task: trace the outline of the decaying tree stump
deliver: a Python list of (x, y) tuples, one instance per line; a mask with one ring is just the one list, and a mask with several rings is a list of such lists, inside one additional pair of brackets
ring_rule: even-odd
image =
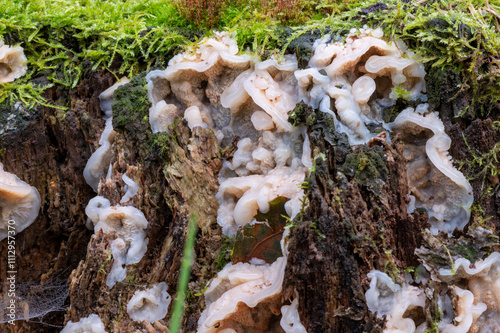
[[(128, 268), (127, 278), (110, 290), (105, 283), (112, 264), (109, 240), (101, 231), (96, 234), (86, 228), (85, 206), (95, 194), (83, 179), (83, 170), (104, 126), (97, 96), (113, 83), (111, 75), (99, 72), (87, 72), (81, 84), (69, 91), (52, 88), (46, 95), (52, 101), (69, 101), (70, 108), (66, 111), (44, 107), (24, 113), (15, 109), (1, 111), (16, 114), (17, 124), (0, 136), (0, 156), (5, 168), (39, 190), (42, 200), (42, 209), (35, 223), (17, 236), (18, 281), (44, 285), (55, 279), (68, 279), (67, 313), (54, 312), (40, 319), (47, 325), (34, 322), (18, 321), (15, 326), (0, 324), (0, 330), (10, 332), (58, 332), (67, 320), (76, 321), (94, 312), (112, 332), (164, 332), (169, 318), (151, 325), (135, 323), (126, 312), (126, 302), (137, 288), (165, 281), (171, 296), (175, 294), (188, 221), (194, 212), (199, 229), (196, 241), (196, 260), (193, 266), (183, 326), (185, 332), (195, 332), (199, 315), (205, 306), (203, 297), (197, 296), (214, 276), (228, 255), (220, 228), (216, 223), (218, 176), (224, 158), (230, 158), (235, 144), (221, 151), (213, 131), (197, 128), (193, 131), (180, 119), (171, 126), (171, 133), (152, 134), (148, 119), (149, 102), (147, 98), (144, 75), (134, 78), (131, 83), (118, 89), (113, 104), (113, 125), (117, 134), (113, 148), (112, 177), (100, 184), (99, 193), (109, 199), (112, 205), (118, 203), (125, 190), (121, 175), (126, 174), (141, 186), (139, 192), (130, 203), (142, 211), (149, 222), (146, 234), (149, 241), (148, 250), (141, 262)], [(384, 270), (397, 280), (405, 269), (418, 266), (419, 259), (414, 250), (426, 244), (423, 231), (427, 226), (427, 214), (420, 210), (407, 214), (408, 186), (402, 144), (395, 136), (391, 142), (381, 138), (366, 145), (349, 147), (345, 137), (334, 132), (325, 115), (307, 108), (295, 121), (307, 123), (315, 164), (308, 178), (307, 203), (291, 229), (289, 241), (289, 255), (282, 295), (285, 301), (298, 295), (300, 319), (309, 332), (381, 332), (384, 323), (368, 311), (364, 294), (368, 287), (367, 273), (373, 269)], [(457, 159), (470, 158), (471, 151), (487, 153), (500, 141), (500, 135), (493, 122), (499, 118), (500, 108), (491, 113), (492, 118), (470, 121), (454, 116), (468, 96), (462, 96), (451, 106), (431, 96), (431, 108), (438, 110), (453, 141), (451, 155)], [(500, 200), (498, 175), (484, 174), (472, 180), (475, 200), (483, 211), (474, 213), (471, 223), (483, 216), (492, 217), (481, 223), (490, 228), (500, 228)], [(463, 169), (466, 174), (481, 173), (481, 165), (466, 164)], [(0, 242), (0, 258), (6, 258), (6, 242)], [(0, 278), (4, 282), (7, 274), (2, 266)], [(466, 235), (467, 228), (455, 236)], [(430, 88), (438, 83), (429, 81)]]

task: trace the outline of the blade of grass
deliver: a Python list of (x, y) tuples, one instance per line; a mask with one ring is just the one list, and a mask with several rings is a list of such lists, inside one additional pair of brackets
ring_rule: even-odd
[(195, 242), (197, 231), (197, 217), (195, 213), (191, 213), (188, 229), (188, 232), (186, 241), (183, 252), (183, 256), (181, 264), (181, 268), (179, 276), (177, 291), (175, 301), (173, 307), (172, 317), (171, 318), (169, 328), (170, 333), (178, 333), (180, 330), (181, 323), (184, 312), (184, 305), (188, 283), (190, 278), (191, 268), (193, 263)]

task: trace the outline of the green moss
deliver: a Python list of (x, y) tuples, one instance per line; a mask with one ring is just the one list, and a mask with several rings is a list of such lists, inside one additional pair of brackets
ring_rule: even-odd
[[(231, 0), (226, 2), (225, 9), (215, 29), (235, 32), (241, 50), (247, 49), (261, 57), (280, 56), (286, 53), (297, 53), (302, 68), (308, 63), (314, 40), (328, 33), (337, 40), (345, 37), (351, 28), (359, 28), (366, 24), (371, 27), (382, 27), (387, 39), (401, 38), (427, 65), (429, 76), (435, 69), (450, 68), (458, 74), (461, 92), (471, 92), (471, 104), (459, 114), (463, 116), (487, 116), (500, 98), (500, 75), (498, 71), (498, 49), (500, 49), (499, 6), (478, 0), (457, 2), (450, 0), (432, 0), (416, 6), (401, 0), (389, 0), (382, 4), (369, 1), (318, 0), (314, 1), (295, 0), (286, 1), (286, 12), (277, 10), (281, 2), (276, 6), (267, 6), (261, 1), (246, 2)], [(104, 69), (112, 71), (117, 77), (125, 74), (132, 77), (153, 66), (165, 67), (170, 56), (184, 46), (214, 32), (205, 27), (197, 27), (183, 18), (173, 2), (154, 0), (145, 2), (138, 0), (110, 1), (44, 0), (27, 2), (0, 0), (0, 34), (7, 44), (23, 46), (29, 61), (29, 72), (25, 77), (4, 85), (0, 91), (0, 102), (8, 98), (13, 105), (18, 101), (30, 106), (52, 104), (42, 97), (43, 90), (54, 84), (70, 89), (76, 87), (86, 70)], [(39, 85), (32, 82), (42, 77), (45, 84)]]
[(303, 102), (299, 102), (295, 107), (289, 114), (290, 121), (294, 126), (298, 126), (303, 123), (310, 127), (315, 123), (316, 117), (315, 110), (311, 107), (307, 105)]
[(384, 162), (382, 157), (384, 153), (382, 147), (374, 147), (370, 148), (365, 146), (360, 146), (357, 150), (347, 154), (345, 163), (342, 167), (343, 174), (353, 178), (359, 185), (364, 187), (376, 195), (380, 195), (387, 178), (388, 170)]
[[(468, 156), (466, 160), (460, 164), (459, 170), (466, 166), (467, 166), (466, 178), (470, 181), (480, 179), (482, 180), (482, 184), (481, 189), (484, 190), (484, 185), (487, 177), (495, 177), (499, 174), (500, 164), (500, 142), (497, 142), (488, 152), (482, 153), (481, 152), (472, 150), (463, 134), (462, 135), (463, 139), (468, 149)], [(488, 190), (483, 192), (488, 192)]]
[(226, 235), (223, 235), (224, 239), (224, 241), (217, 254), (215, 259), (216, 269), (218, 271), (222, 270), (226, 264), (227, 264), (232, 261), (231, 260), (232, 250), (234, 246), (234, 239)]
[[(124, 74), (133, 76), (155, 64), (165, 64), (168, 54), (185, 41), (189, 34), (184, 34), (182, 28), (186, 26), (186, 22), (175, 9), (172, 3), (159, 0), (144, 2), (138, 0), (114, 1), (85, 1), (69, 0), (53, 1), (47, 0), (23, 2), (6, 0), (0, 0), (0, 35), (7, 45), (22, 45), (28, 60), (29, 71), (26, 76), (4, 86), (0, 91), (0, 102), (9, 97), (15, 102), (20, 101), (30, 106), (49, 104), (41, 95), (44, 89), (54, 84), (73, 89), (79, 82), (85, 70), (101, 68), (116, 71), (116, 76)], [(42, 86), (33, 84), (33, 80), (42, 77), (48, 82)]]
[(135, 142), (134, 152), (138, 154), (139, 161), (143, 162), (156, 158), (165, 159), (169, 158), (168, 154), (174, 146), (178, 146), (176, 134), (178, 133), (174, 130), (182, 119), (178, 118), (170, 125), (170, 131), (157, 133), (152, 133), (149, 118), (149, 109), (151, 106), (148, 96), (146, 86), (145, 71), (139, 75), (135, 77), (127, 84), (119, 87), (114, 93), (115, 97), (112, 103), (113, 117), (113, 127), (116, 131), (123, 132), (127, 142)]
[(426, 304), (424, 313), (426, 318), (426, 329), (423, 333), (439, 333), (439, 324), (441, 323), (442, 319), (443, 312), (440, 306), (441, 301), (440, 300), (440, 296), (437, 290), (437, 286), (434, 285), (434, 282), (430, 282), (433, 293), (432, 294), (428, 293), (428, 298)]
[(112, 258), (112, 255), (111, 250), (112, 249), (108, 250), (108, 255), (107, 257), (100, 266), (99, 271), (100, 273), (107, 274), (107, 273), (104, 268), (107, 264)]
[(487, 229), (477, 224), (470, 225), (467, 235), (457, 238), (448, 239), (444, 236), (440, 235), (434, 236), (427, 230), (423, 232), (423, 246), (415, 251), (417, 256), (429, 266), (435, 269), (446, 268), (454, 269), (454, 263), (453, 258), (462, 257), (466, 258), (471, 262), (484, 258), (485, 255), (491, 253), (492, 249), (499, 244), (499, 239), (494, 230)]
[(385, 108), (382, 111), (382, 118), (384, 122), (388, 123), (393, 122), (401, 110), (396, 105), (391, 107)]
[(113, 114), (113, 128), (119, 130), (124, 130), (128, 132), (147, 132), (150, 126), (149, 121), (149, 111), (150, 103), (147, 95), (145, 73), (144, 73), (132, 79), (130, 83), (120, 87), (115, 92), (115, 97), (112, 104)]
[(0, 94), (0, 103), (10, 109), (14, 108), (16, 103), (21, 102), (21, 105), (26, 109), (32, 109), (36, 106), (47, 106), (57, 108), (66, 109), (65, 107), (52, 104), (41, 94), (46, 90), (54, 85), (50, 83), (36, 83), (31, 81), (34, 71), (29, 71), (26, 75), (12, 82), (1, 85)]
[(441, 322), (434, 322), (430, 325), (432, 325), (429, 329), (429, 327), (423, 332), (426, 333), (439, 333), (439, 329), (438, 327), (440, 323)]
[(409, 97), (411, 94), (411, 92), (405, 89), (400, 85), (392, 89), (392, 93), (393, 93), (395, 98), (399, 99), (400, 98), (407, 101), (410, 100)]
[(448, 66), (441, 68), (432, 68), (428, 65), (426, 79), (426, 87), (429, 104), (435, 107), (439, 110), (448, 109), (453, 112), (449, 116), (453, 117), (453, 116), (465, 113), (470, 107), (469, 101), (458, 97), (461, 93), (461, 75), (459, 71), (452, 66)]
[(479, 255), (479, 249), (475, 248), (473, 244), (465, 243), (458, 243), (455, 249), (454, 248), (455, 252), (459, 254), (472, 262), (474, 262), (481, 257)]
[(115, 92), (115, 97), (112, 104), (113, 116), (113, 128), (117, 131), (124, 132), (124, 137), (129, 138), (128, 142), (133, 136), (135, 144), (134, 150), (138, 155), (140, 161), (145, 161), (156, 157), (165, 158), (172, 139), (168, 133), (152, 133), (149, 121), (149, 109), (151, 105), (148, 98), (146, 86), (145, 73), (142, 73), (131, 80), (131, 82), (118, 88)]

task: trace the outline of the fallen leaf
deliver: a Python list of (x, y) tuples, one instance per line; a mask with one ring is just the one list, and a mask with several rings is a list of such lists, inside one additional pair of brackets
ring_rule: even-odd
[(239, 228), (236, 235), (235, 242), (231, 259), (233, 263), (244, 262), (249, 262), (252, 258), (256, 258), (264, 260), (268, 263), (274, 262), (278, 257), (282, 256), (281, 245), (282, 234), (287, 223), (286, 212), (284, 206), (288, 199), (284, 197), (278, 197), (270, 202), (270, 210), (266, 213), (258, 212), (254, 218), (259, 222), (252, 225), (247, 225)]

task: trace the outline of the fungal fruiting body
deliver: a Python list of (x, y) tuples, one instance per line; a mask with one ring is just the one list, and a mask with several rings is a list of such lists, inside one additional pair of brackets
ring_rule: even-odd
[(298, 298), (295, 298), (290, 305), (285, 305), (281, 307), (281, 312), (282, 316), (280, 321), (280, 325), (286, 333), (305, 333), (307, 332), (305, 328), (301, 323), (299, 314), (298, 309)]
[(130, 81), (125, 77), (120, 80), (102, 93), (99, 96), (101, 103), (101, 110), (106, 114), (103, 118), (105, 121), (105, 127), (101, 135), (99, 142), (100, 146), (91, 156), (87, 162), (83, 174), (86, 181), (97, 193), (98, 187), (101, 177), (105, 177), (108, 172), (112, 156), (111, 147), (114, 141), (114, 138), (116, 134), (113, 129), (112, 122), (112, 111), (111, 107), (114, 96), (114, 92), (118, 87), (128, 83)]
[[(220, 173), (220, 189), (217, 197), (220, 204), (218, 219), (225, 233), (234, 236), (237, 228), (251, 222), (258, 209), (264, 213), (269, 202), (280, 195), (291, 199), (286, 208), (293, 217), (300, 208), (300, 199), (305, 194), (297, 185), (305, 179), (306, 165), (311, 159), (309, 147), (303, 145), (306, 133), (288, 123), (288, 114), (298, 102), (296, 80), (293, 73), (297, 70), (297, 62), (294, 56), (286, 56), (281, 63), (274, 59), (258, 62), (251, 55), (238, 55), (237, 43), (225, 33), (217, 33), (215, 38), (205, 39), (196, 47), (173, 58), (165, 71), (153, 71), (147, 75), (149, 96), (152, 103), (150, 114), (152, 132), (165, 131), (176, 116), (185, 116), (190, 128), (201, 127), (213, 129), (222, 145), (230, 143), (235, 135), (241, 138), (237, 145), (237, 149), (231, 161), (226, 161)], [(206, 85), (205, 89), (197, 88)]]
[[(135, 207), (129, 206), (111, 206), (110, 201), (102, 196), (97, 196), (90, 200), (85, 210), (88, 219), (87, 227), (97, 233), (99, 229), (110, 239), (110, 251), (114, 260), (111, 270), (107, 276), (106, 285), (112, 289), (116, 282), (124, 281), (127, 271), (127, 265), (139, 263), (147, 250), (148, 240), (145, 233), (148, 223), (143, 213)], [(107, 123), (99, 141), (101, 146), (90, 158), (84, 171), (84, 176), (87, 182), (97, 192), (101, 176), (107, 173), (109, 178), (113, 169), (110, 163), (111, 157), (111, 145), (114, 139), (115, 133), (112, 126), (112, 104), (115, 90), (120, 86), (129, 83), (128, 78), (123, 78), (105, 91), (99, 96), (101, 103), (101, 108), (105, 113), (104, 119)], [(140, 186), (124, 173), (122, 177), (125, 184), (125, 192), (119, 204), (129, 202), (137, 193)]]
[(270, 59), (263, 62), (256, 62), (253, 69), (240, 74), (231, 85), (221, 94), (221, 102), (222, 106), (229, 108), (233, 114), (240, 112), (243, 105), (249, 98), (270, 116), (279, 130), (292, 131), (292, 126), (288, 121), (288, 112), (292, 110), (298, 102), (295, 90), (296, 86), (293, 74), (297, 67), (297, 62), (295, 56), (286, 56), (281, 63), (274, 59)]
[[(4, 171), (2, 162), (0, 165), (0, 241), (10, 235), (14, 235), (21, 232), (33, 223), (38, 215), (40, 209), (41, 201), (40, 196), (36, 188), (28, 184), (21, 180), (14, 174)], [(11, 233), (15, 230), (15, 234)]]
[(290, 167), (272, 169), (267, 175), (253, 175), (238, 177), (232, 177), (222, 181), (220, 187), (217, 198), (220, 203), (218, 215), (218, 222), (222, 227), (224, 233), (234, 237), (239, 226), (244, 226), (254, 221), (254, 216), (259, 212), (266, 213), (269, 209), (269, 202), (278, 197), (284, 197), (290, 199), (285, 205), (288, 214), (291, 218), (295, 217), (300, 210), (301, 206), (301, 200), (304, 195), (303, 191), (299, 186), (304, 179), (305, 175), (305, 170), (299, 170), (295, 171)]
[(73, 323), (72, 321), (69, 321), (61, 332), (62, 333), (106, 333), (104, 325), (101, 320), (99, 316), (95, 314), (92, 314), (87, 317), (82, 318), (77, 322)]
[(400, 286), (394, 283), (388, 275), (379, 271), (372, 271), (367, 275), (371, 280), (369, 290), (365, 293), (368, 308), (372, 312), (376, 312), (378, 318), (382, 318), (383, 316), (387, 316), (385, 329), (384, 332), (389, 333), (404, 333), (423, 332), (426, 326), (425, 322), (417, 327), (413, 319), (405, 317), (404, 316), (407, 311), (418, 309), (421, 312), (425, 305), (425, 295), (422, 290), (416, 287), (408, 285)]
[(280, 307), (275, 305), (277, 298), (281, 297), (281, 290), (286, 262), (286, 257), (280, 257), (273, 264), (255, 265), (247, 263), (228, 264), (210, 284), (205, 293), (206, 309), (200, 316), (198, 329), (199, 333), (217, 332), (224, 329), (232, 329), (236, 330), (245, 328), (252, 331), (265, 330), (271, 317), (280, 313)]
[(156, 284), (145, 290), (141, 291), (136, 291), (127, 304), (127, 312), (134, 321), (140, 322), (145, 320), (152, 323), (157, 320), (163, 319), (166, 315), (171, 301), (171, 298), (167, 291), (167, 286), (165, 282), (160, 282), (162, 283)]
[(455, 283), (457, 284), (462, 283), (462, 287), (469, 290), (468, 299), (470, 304), (467, 309), (468, 317), (472, 318), (471, 322), (472, 332), (496, 332), (500, 326), (500, 253), (494, 252), (483, 260), (477, 260), (473, 265), (468, 259), (462, 258), (455, 260), (453, 270), (441, 268), (438, 272), (438, 279), (449, 284)]
[(124, 203), (128, 201), (137, 194), (139, 187), (137, 183), (136, 183), (129, 177), (125, 174), (122, 175), (122, 178), (125, 184), (126, 184), (124, 188), (126, 192), (120, 201), (120, 204)]
[[(270, 208), (270, 202), (280, 196), (289, 199), (285, 206), (287, 214), (293, 218), (300, 210), (304, 193), (299, 184), (304, 181), (307, 167), (312, 166), (311, 151), (305, 130), (300, 127), (293, 127), (288, 121), (288, 114), (298, 102), (297, 84), (294, 73), (297, 69), (296, 56), (287, 56), (279, 63), (275, 58), (260, 62), (250, 55), (239, 55), (236, 41), (224, 33), (216, 33), (215, 37), (202, 40), (197, 47), (173, 58), (164, 71), (153, 71), (147, 75), (149, 97), (152, 104), (150, 111), (150, 124), (153, 132), (166, 131), (176, 117), (184, 116), (190, 128), (201, 127), (213, 130), (221, 146), (230, 145), (236, 135), (240, 138), (232, 159), (225, 161), (219, 175), (220, 186), (216, 197), (219, 203), (218, 222), (226, 235), (235, 236), (238, 228), (256, 222), (254, 217), (259, 213), (266, 213)], [(226, 267), (211, 284), (205, 295), (207, 306), (199, 321), (199, 332), (219, 331), (223, 326), (228, 329), (265, 329), (271, 316), (279, 316), (282, 303), (278, 298), (283, 279), (286, 257), (281, 257), (274, 262), (265, 264), (239, 263)], [(292, 309), (290, 318), (294, 322), (286, 327), (299, 327), (300, 321)], [(240, 322), (238, 316), (247, 318)]]
[[(219, 96), (222, 89), (233, 81), (237, 75), (244, 70), (250, 68), (252, 57), (247, 55), (239, 56), (236, 41), (224, 33), (217, 33), (215, 38), (206, 38), (200, 42), (197, 48), (190, 49), (186, 52), (176, 56), (170, 60), (169, 65), (164, 71), (157, 70), (147, 74), (149, 99), (152, 103), (150, 110), (150, 120), (152, 131), (157, 132), (166, 131), (168, 126), (176, 116), (185, 116), (191, 127), (198, 126), (222, 129), (226, 132), (226, 136), (233, 130), (229, 123), (230, 119), (227, 114), (227, 110), (221, 110)], [(207, 84), (206, 90), (198, 88), (203, 84)]]
[(469, 222), (470, 210), (473, 200), (472, 188), (462, 173), (455, 168), (448, 153), (451, 144), (451, 140), (444, 130), (444, 126), (437, 113), (432, 113), (425, 115), (416, 112), (410, 107), (401, 112), (390, 126), (393, 131), (398, 134), (405, 144), (403, 155), (407, 162), (407, 170), (412, 206), (427, 209), (432, 234), (437, 234), (440, 229), (450, 233), (456, 228), (461, 229)]
[(366, 143), (373, 136), (365, 125), (369, 123), (382, 123), (380, 105), (392, 105), (397, 97), (393, 91), (398, 89), (408, 91), (408, 98), (425, 100), (425, 86), (423, 65), (417, 62), (409, 51), (379, 38), (383, 35), (381, 29), (362, 29), (359, 34), (355, 28), (344, 43), (338, 42), (329, 43), (329, 37), (316, 41), (313, 54), (309, 63), (310, 68), (295, 71), (299, 89), (299, 95), (305, 103), (332, 116), (335, 122), (335, 129), (339, 132), (347, 134), (351, 145)]
[(126, 276), (126, 265), (138, 263), (142, 258), (147, 250), (148, 239), (146, 239), (145, 232), (148, 222), (142, 212), (136, 208), (129, 206), (115, 206), (111, 207), (109, 201), (102, 197), (97, 196), (89, 201), (86, 209), (86, 213), (93, 223), (95, 233), (100, 229), (110, 238), (111, 251), (114, 261), (111, 272), (108, 274), (106, 283), (109, 288), (112, 288), (116, 282), (122, 281)]
[(8, 45), (4, 45), (4, 42), (0, 40), (0, 84), (5, 83), (11, 82), (25, 74), (27, 70), (27, 59), (23, 52), (23, 48), (19, 46), (13, 47)]
[[(469, 218), (472, 199), (470, 186), (460, 172), (453, 168), (447, 153), (450, 141), (437, 115), (421, 116), (405, 109), (393, 124), (384, 124), (381, 114), (383, 108), (393, 106), (400, 94), (414, 101), (425, 101), (424, 68), (402, 42), (389, 43), (381, 39), (383, 31), (364, 28), (359, 31), (352, 31), (345, 43), (330, 42), (328, 38), (316, 41), (308, 68), (299, 70), (295, 56), (289, 54), (279, 61), (275, 57), (262, 62), (247, 54), (239, 54), (236, 42), (226, 33), (218, 33), (173, 58), (166, 69), (154, 71), (147, 75), (151, 128), (153, 132), (169, 131), (169, 125), (178, 117), (184, 117), (191, 131), (198, 127), (213, 130), (222, 148), (232, 144), (235, 136), (239, 137), (233, 156), (224, 162), (219, 174), (220, 187), (217, 196), (219, 207), (217, 221), (225, 234), (234, 237), (242, 227), (259, 223), (255, 219), (256, 214), (269, 212), (271, 201), (280, 196), (288, 199), (284, 209), (292, 220), (304, 205), (304, 192), (299, 186), (313, 164), (309, 139), (303, 125), (295, 126), (288, 122), (288, 115), (299, 101), (332, 116), (336, 131), (347, 134), (350, 145), (364, 144), (377, 134), (370, 132), (369, 127), (389, 128), (397, 132), (409, 127), (416, 136), (407, 139), (412, 149), (406, 152), (413, 205), (428, 209), (433, 232), (440, 230), (451, 232), (455, 227), (463, 228)], [(279, 316), (282, 303), (268, 300), (279, 294), (287, 250), (282, 248), (284, 255), (274, 262), (262, 263), (254, 259), (229, 265), (213, 280), (205, 294), (207, 306), (198, 323), (199, 332), (224, 331), (229, 332), (262, 329), (251, 314), (267, 323), (269, 312)], [(424, 307), (426, 295), (416, 287), (406, 285), (402, 288), (393, 284), (386, 289), (392, 296), (376, 304), (377, 292), (373, 290), (371, 309), (389, 315), (388, 327), (394, 332), (420, 331), (424, 326), (404, 317), (405, 311)], [(293, 304), (283, 309), (282, 324), (285, 331), (304, 331)], [(468, 306), (471, 295), (456, 286), (454, 291), (459, 303)], [(377, 275), (381, 286), (389, 284), (381, 275)], [(425, 105), (417, 106), (417, 112), (425, 112)], [(464, 320), (459, 328), (468, 326)], [(264, 308), (268, 315), (261, 314)], [(453, 325), (453, 317), (448, 324)]]
[[(478, 260), (472, 265), (468, 259), (462, 258), (455, 259), (453, 269), (443, 268), (433, 271), (432, 267), (427, 267), (432, 273), (430, 278), (436, 283), (442, 284), (442, 292), (433, 296), (433, 301), (439, 306), (440, 320), (437, 326), (439, 332), (448, 333), (489, 332), (496, 332), (500, 326), (500, 253), (494, 252), (483, 260)], [(401, 286), (393, 282), (387, 274), (377, 271), (372, 271), (367, 275), (371, 280), (369, 289), (365, 294), (369, 310), (376, 313), (379, 318), (386, 316), (385, 332), (411, 333), (416, 332), (424, 332), (426, 328), (426, 321), (422, 322), (428, 297), (424, 287), (411, 286), (407, 283)], [(417, 281), (422, 284), (426, 281)]]

